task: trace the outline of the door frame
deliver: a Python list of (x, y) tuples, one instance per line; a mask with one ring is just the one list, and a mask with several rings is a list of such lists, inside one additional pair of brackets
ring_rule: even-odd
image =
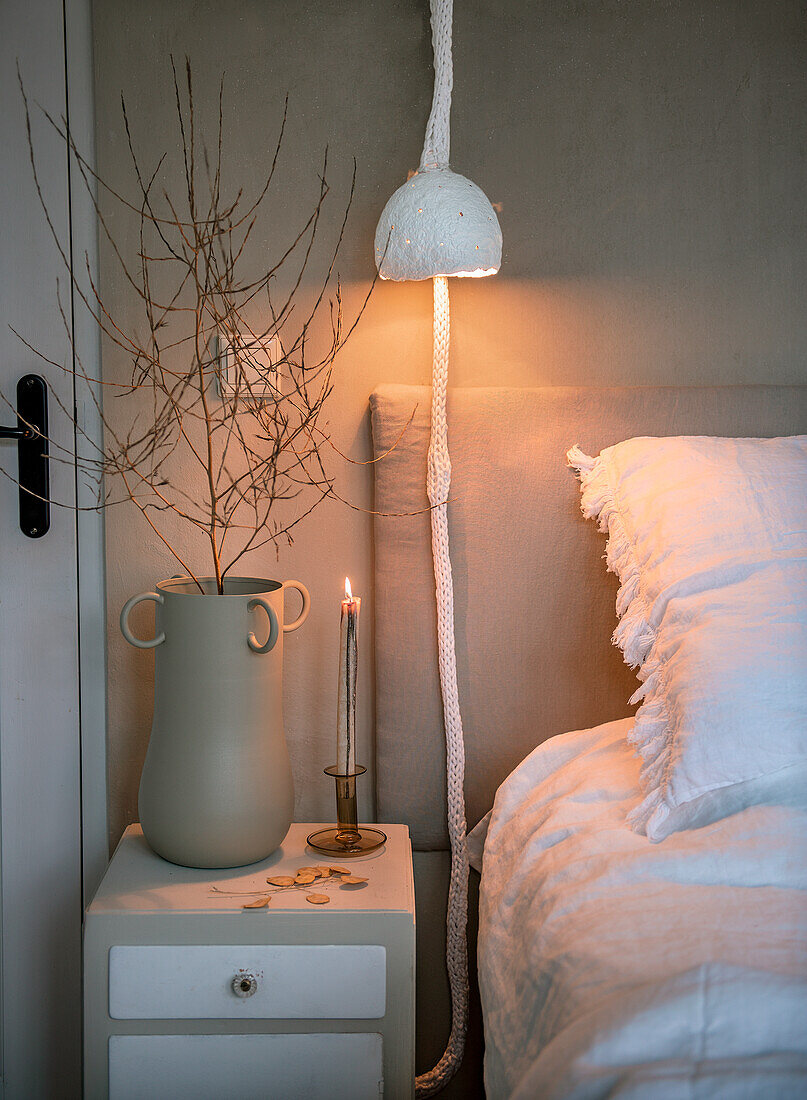
[[(106, 633), (104, 512), (90, 510), (96, 496), (78, 476), (76, 482), (77, 607), (79, 667), (79, 705), (82, 847), (82, 894), (84, 911), (89, 904), (107, 866), (109, 855), (106, 748)], [(65, 75), (68, 124), (78, 149), (91, 166), (95, 164), (94, 80), (91, 0), (63, 0), (65, 32)], [(98, 284), (98, 226), (94, 205), (71, 152), (68, 163), (68, 181), (70, 204), (70, 258), (80, 267), (86, 254), (94, 283)], [(100, 445), (104, 434), (98, 407), (102, 402), (102, 385), (90, 385), (74, 374), (74, 405), (82, 427), (75, 437), (77, 457), (89, 457), (91, 440)], [(79, 355), (89, 376), (101, 379), (100, 332), (71, 287), (74, 353)]]
[[(82, 1052), (82, 926), (85, 909), (104, 871), (108, 855), (106, 795), (106, 635), (103, 515), (91, 509), (95, 497), (71, 460), (103, 440), (93, 387), (69, 374), (70, 349), (92, 377), (100, 376), (99, 336), (94, 321), (59, 270), (28, 163), (22, 108), (13, 70), (15, 54), (34, 109), (34, 147), (41, 151), (42, 185), (62, 247), (82, 272), (86, 253), (93, 274), (98, 272), (96, 214), (77, 164), (37, 115), (36, 99), (58, 119), (64, 115), (83, 154), (93, 162), (94, 130), (91, 0), (11, 0), (3, 8), (3, 88), (8, 100), (3, 133), (10, 138), (6, 154), (3, 279), (8, 281), (8, 317), (54, 355), (52, 365), (39, 367), (50, 383), (53, 412), (73, 406), (79, 429), (57, 414), (50, 422), (54, 445), (51, 473), (54, 499), (78, 504), (80, 508), (54, 508), (52, 535), (30, 546), (13, 521), (14, 486), (4, 485), (4, 545), (9, 550), (2, 603), (4, 632), (0, 756), (0, 904), (2, 908), (0, 1041), (4, 1051), (0, 1097), (75, 1096), (80, 1089)], [(17, 345), (3, 325), (3, 383), (37, 365), (36, 352)], [(60, 330), (55, 278), (60, 277), (68, 339)]]

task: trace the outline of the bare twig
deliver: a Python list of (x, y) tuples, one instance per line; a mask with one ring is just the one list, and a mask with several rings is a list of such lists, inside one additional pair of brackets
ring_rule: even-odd
[[(90, 445), (91, 457), (77, 460), (98, 487), (98, 508), (116, 502), (103, 484), (113, 478), (189, 576), (202, 585), (161, 518), (170, 515), (205, 537), (219, 593), (229, 572), (243, 556), (271, 543), (292, 542), (292, 531), (326, 498), (342, 499), (324, 462), (325, 449), (341, 456), (321, 416), (331, 392), (333, 363), (364, 312), (375, 282), (350, 323), (345, 325), (336, 266), (355, 193), (356, 165), (325, 271), (311, 288), (310, 269), (329, 191), (326, 149), (315, 205), (302, 227), (262, 271), (246, 271), (247, 248), (276, 173), (287, 120), (288, 98), (271, 164), (254, 198), (248, 201), (241, 190), (226, 198), (222, 175), (225, 124), (223, 76), (218, 89), (216, 140), (211, 155), (200, 132), (191, 67), (186, 58), (182, 80), (172, 57), (171, 72), (181, 163), (181, 188), (160, 187), (169, 162), (165, 153), (147, 170), (138, 153), (125, 100), (120, 104), (137, 197), (130, 199), (97, 175), (75, 145), (66, 122), (41, 113), (67, 145), (88, 192), (114, 260), (142, 308), (144, 327), (141, 332), (114, 315), (92, 276), (87, 256), (79, 273), (59, 239), (39, 181), (31, 124), (31, 108), (20, 79), (35, 187), (50, 231), (77, 296), (114, 348), (132, 363), (128, 383), (90, 378), (80, 362), (66, 311), (61, 310), (73, 358), (70, 367), (44, 355), (22, 334), (19, 339), (47, 363), (87, 382), (105, 433), (102, 446), (75, 427)], [(99, 186), (127, 217), (137, 218), (139, 246), (131, 260), (95, 195)], [(233, 363), (227, 391), (221, 397), (216, 388), (219, 369), (216, 340), (226, 335)], [(255, 367), (276, 345), (283, 348), (272, 377), (255, 382)], [(310, 350), (314, 330), (325, 345)], [(102, 384), (108, 398), (103, 406), (95, 390)], [(72, 411), (56, 399), (63, 413), (72, 419)], [(282, 375), (283, 386), (271, 385)]]

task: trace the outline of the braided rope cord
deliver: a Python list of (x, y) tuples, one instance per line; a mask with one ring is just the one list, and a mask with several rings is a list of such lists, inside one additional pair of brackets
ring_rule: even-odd
[(451, 852), (451, 861), (447, 921), (446, 959), (451, 995), (452, 1023), (446, 1050), (434, 1068), (416, 1079), (416, 1097), (428, 1097), (441, 1090), (455, 1074), (462, 1060), (467, 1030), (469, 990), (467, 938), (468, 878), (469, 872), (464, 795), (465, 752), (461, 714), (459, 704), (455, 647), (453, 582), (449, 548), (447, 505), (451, 476), (446, 409), (450, 332), (450, 316), (448, 278), (438, 275), (434, 280), (434, 337), (431, 433), (427, 470), (427, 492), (431, 507), (431, 535), (436, 589), (439, 669), (442, 694), (447, 756), (447, 815)]
[(450, 149), (450, 113), (453, 82), (452, 39), (453, 0), (431, 0), (431, 18), (432, 40), (435, 75), (432, 106), (427, 124), (424, 144), (420, 164), (420, 170), (448, 166)]
[[(444, 275), (433, 278), (434, 306), (433, 388), (426, 488), (431, 508), (431, 535), (437, 605), (438, 655), (447, 755), (447, 816), (451, 853), (451, 863), (447, 919), (446, 956), (452, 1007), (451, 1029), (445, 1051), (435, 1067), (416, 1078), (416, 1098), (429, 1097), (442, 1090), (455, 1074), (464, 1055), (467, 1026), (469, 991), (467, 938), (468, 864), (464, 794), (465, 751), (458, 692), (454, 626), (454, 595), (450, 556), (447, 505), (451, 476), (446, 410), (450, 336), (450, 313), (448, 280)], [(433, 98), (419, 169), (448, 167), (450, 147), (450, 114), (453, 79), (452, 52), (453, 0), (430, 0), (432, 40), (435, 72)]]

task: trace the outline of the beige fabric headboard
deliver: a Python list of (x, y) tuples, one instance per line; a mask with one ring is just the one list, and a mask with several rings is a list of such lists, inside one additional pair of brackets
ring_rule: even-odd
[[(615, 623), (616, 580), (605, 573), (603, 537), (581, 516), (577, 481), (565, 464), (565, 451), (576, 442), (589, 453), (636, 435), (776, 436), (807, 433), (807, 387), (754, 387), (595, 389), (465, 389), (449, 391), (448, 414), (453, 471), (450, 516), (459, 684), (467, 753), (466, 792), (469, 827), (490, 809), (497, 786), (518, 761), (549, 736), (624, 716), (637, 681), (609, 640)], [(436, 621), (428, 513), (375, 519), (376, 721), (379, 820), (407, 822), (419, 850), (447, 848), (443, 729), (436, 654)], [(431, 391), (426, 387), (383, 386), (371, 398), (375, 456), (394, 449), (375, 466), (375, 507), (379, 512), (409, 513), (426, 508), (425, 480)]]

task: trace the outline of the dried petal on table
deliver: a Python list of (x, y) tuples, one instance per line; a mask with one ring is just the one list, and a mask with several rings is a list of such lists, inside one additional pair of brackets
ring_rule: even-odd
[(330, 865), (330, 870), (333, 874), (344, 875), (349, 875), (352, 873), (347, 869), (342, 867)]
[(368, 878), (351, 875), (342, 879), (342, 885), (353, 886), (364, 886), (369, 882)]
[(298, 873), (294, 880), (297, 885), (307, 885), (315, 881), (318, 876), (310, 873)]
[(302, 867), (297, 869), (297, 876), (305, 874), (310, 874), (315, 877), (321, 877), (322, 872), (321, 868), (314, 866), (308, 866), (306, 867)]
[(327, 866), (316, 866), (316, 870), (322, 878), (329, 878), (331, 875), (331, 868)]
[(275, 876), (266, 878), (267, 883), (279, 887), (289, 887), (295, 885), (295, 879), (290, 876)]
[(313, 893), (306, 895), (306, 899), (309, 903), (319, 905), (330, 903), (330, 897), (325, 894)]
[(247, 909), (253, 909), (262, 908), (268, 905), (271, 900), (271, 896), (264, 896), (253, 901), (242, 904), (242, 908)]

